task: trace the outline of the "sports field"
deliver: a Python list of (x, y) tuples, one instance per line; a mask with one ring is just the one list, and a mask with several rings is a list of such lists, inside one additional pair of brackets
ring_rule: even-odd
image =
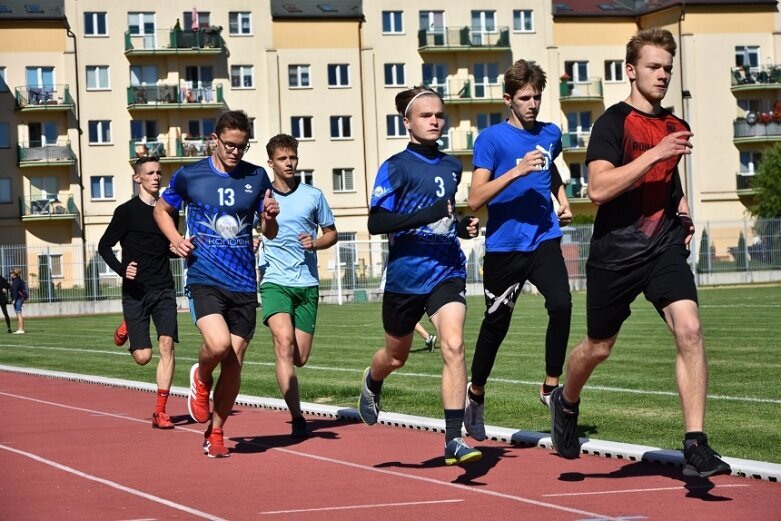
[[(706, 428), (715, 449), (726, 456), (781, 463), (781, 386), (781, 286), (756, 286), (707, 289), (700, 290), (701, 310), (710, 363), (710, 391)], [(583, 395), (580, 424), (582, 436), (675, 449), (681, 448), (682, 423), (673, 374), (675, 351), (669, 332), (651, 306), (641, 299), (637, 301), (610, 360), (597, 369)], [(114, 315), (27, 319), (27, 334), (0, 336), (0, 364), (39, 368), (154, 382), (154, 361), (147, 367), (137, 367), (124, 349), (114, 347), (111, 335), (121, 317)], [(354, 407), (358, 398), (360, 375), (383, 340), (379, 304), (321, 305), (313, 354), (307, 367), (299, 371), (303, 401)], [(522, 295), (517, 305), (513, 325), (499, 355), (488, 388), (486, 422), (492, 425), (547, 432), (550, 424), (547, 411), (536, 398), (543, 373), (543, 343), (547, 318), (541, 296)], [(440, 356), (422, 349), (424, 344), (417, 337), (406, 368), (390, 376), (383, 389), (384, 410), (441, 418), (439, 392)], [(261, 324), (248, 352), (241, 393), (251, 395), (279, 397), (274, 375), (274, 355), (268, 330)], [(187, 387), (187, 370), (195, 360), (200, 337), (188, 314), (181, 314), (175, 385)], [(482, 298), (471, 297), (465, 335), (469, 365), (483, 310)], [(579, 341), (585, 331), (585, 293), (573, 294), (573, 323), (570, 346)]]

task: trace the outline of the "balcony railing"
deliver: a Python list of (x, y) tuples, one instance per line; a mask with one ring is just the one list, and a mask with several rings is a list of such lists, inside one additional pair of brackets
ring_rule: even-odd
[(44, 144), (40, 142), (24, 143), (18, 145), (18, 159), (20, 167), (71, 165), (75, 163), (76, 158), (71, 147), (70, 141), (64, 139), (58, 140), (56, 144)]
[(26, 85), (15, 88), (15, 99), (16, 109), (20, 111), (29, 111), (52, 110), (66, 111), (74, 109), (74, 101), (69, 93), (69, 84), (55, 84), (57, 85), (40, 86)]
[(208, 156), (212, 154), (212, 140), (208, 138), (188, 138), (180, 139), (163, 137), (162, 139), (156, 140), (148, 140), (143, 141), (135, 140), (129, 140), (129, 157), (132, 162), (139, 158), (153, 155), (157, 155), (162, 163), (193, 162)]
[(224, 106), (223, 88), (221, 84), (203, 87), (188, 86), (187, 83), (182, 86), (164, 84), (148, 86), (131, 86), (127, 88), (127, 98), (128, 108), (141, 110), (154, 109), (185, 108), (189, 109), (200, 108), (220, 108)]
[(733, 143), (757, 142), (772, 141), (781, 141), (781, 122), (774, 121), (763, 123), (758, 121), (750, 125), (745, 118), (741, 118), (734, 121), (734, 132)]
[(208, 53), (217, 54), (223, 51), (224, 44), (221, 34), (222, 28), (216, 26), (193, 31), (188, 31), (173, 29), (156, 30), (149, 34), (131, 34), (130, 31), (125, 32), (125, 55), (160, 54), (195, 54)]
[(745, 192), (748, 191), (753, 191), (752, 181), (753, 181), (755, 174), (754, 172), (738, 172), (736, 175), (736, 190)]
[(60, 193), (49, 195), (27, 196), (19, 198), (20, 210), (20, 218), (25, 221), (42, 220), (71, 220), (76, 218), (78, 211), (72, 194), (68, 193)]
[(455, 78), (447, 79), (444, 84), (431, 84), (426, 86), (438, 92), (446, 102), (456, 104), (474, 103), (497, 102), (503, 100), (504, 86), (502, 83), (476, 83), (472, 77), (467, 78)]
[(418, 39), (419, 51), (473, 50), (484, 50), (488, 49), (505, 50), (510, 50), (510, 34), (509, 27), (499, 27), (493, 30), (486, 30), (481, 28), (459, 27), (445, 27), (432, 29), (422, 29), (418, 31)]
[(781, 89), (781, 65), (767, 65), (754, 68), (736, 67), (731, 67), (731, 89), (733, 92), (742, 91), (772, 89)]
[(560, 101), (580, 101), (603, 100), (603, 84), (601, 78), (589, 78), (587, 82), (563, 81), (560, 84)]
[(477, 129), (468, 129), (452, 128), (443, 134), (440, 140), (441, 142), (440, 149), (444, 152), (456, 155), (467, 155), (472, 153), (474, 142), (477, 136)]
[(581, 151), (585, 152), (588, 146), (590, 135), (590, 130), (587, 131), (578, 130), (568, 133), (562, 135), (562, 144), (563, 150), (568, 152)]

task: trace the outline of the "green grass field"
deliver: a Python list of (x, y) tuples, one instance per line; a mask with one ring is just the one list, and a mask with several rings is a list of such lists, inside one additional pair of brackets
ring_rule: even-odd
[[(781, 365), (781, 288), (776, 286), (703, 289), (700, 293), (702, 319), (710, 361), (710, 385), (706, 429), (713, 445), (722, 455), (781, 463), (781, 388), (778, 384)], [(640, 298), (633, 307), (633, 314), (624, 327), (610, 359), (596, 370), (583, 394), (580, 423), (583, 434), (593, 438), (677, 449), (681, 447), (683, 427), (673, 374), (675, 351), (671, 336), (651, 305)], [(116, 315), (30, 319), (25, 323), (28, 334), (0, 336), (0, 364), (39, 368), (154, 382), (154, 365), (136, 367), (125, 350), (114, 347), (111, 336), (120, 318)], [(303, 401), (354, 407), (358, 399), (360, 375), (383, 340), (379, 304), (321, 305), (313, 354), (307, 367), (299, 371)], [(544, 367), (543, 342), (547, 320), (542, 297), (524, 295), (519, 299), (510, 333), (500, 350), (489, 385), (486, 413), (488, 424), (526, 430), (549, 431), (549, 414), (536, 398)], [(442, 414), (439, 395), (440, 355), (422, 350), (423, 343), (417, 336), (408, 362), (404, 369), (390, 376), (383, 389), (384, 410), (440, 418)], [(246, 357), (242, 394), (279, 397), (273, 370), (274, 354), (268, 330), (261, 324)], [(195, 360), (200, 337), (187, 314), (181, 314), (175, 385), (187, 387), (187, 370)], [(465, 333), (468, 365), (471, 358), (483, 310), (482, 298), (471, 297)], [(585, 293), (575, 293), (571, 347), (585, 334)]]

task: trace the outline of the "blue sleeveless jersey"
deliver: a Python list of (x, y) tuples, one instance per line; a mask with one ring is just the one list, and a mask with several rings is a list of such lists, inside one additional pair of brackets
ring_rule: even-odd
[[(466, 278), (465, 259), (457, 234), (456, 218), (446, 217), (415, 229), (400, 231), (389, 235), (389, 254), (385, 289), (392, 292), (408, 294), (429, 294), (439, 283), (452, 278)], [(443, 153), (435, 159), (428, 159), (408, 149), (389, 158), (379, 169), (372, 194), (371, 207), (384, 209), (394, 213), (413, 213), (421, 209), (432, 206), (439, 198), (454, 201), (462, 170), (460, 161)]]
[(551, 198), (551, 170), (553, 162), (562, 150), (561, 131), (555, 124), (538, 122), (530, 132), (504, 122), (482, 131), (474, 143), (473, 168), (482, 168), (491, 171), (490, 181), (499, 177), (515, 167), (525, 154), (539, 147), (544, 151), (547, 166), (538, 172), (533, 172), (514, 181), (487, 203), (488, 217), (486, 229), (486, 252), (533, 252), (543, 241), (560, 237), (561, 232)]
[(271, 183), (264, 169), (252, 164), (242, 161), (229, 173), (221, 173), (213, 167), (210, 157), (181, 168), (173, 175), (169, 185), (160, 197), (176, 209), (185, 204), (186, 234), (194, 240), (195, 248), (187, 259), (187, 284), (217, 286), (232, 292), (256, 292), (257, 288), (252, 233), (255, 216), (262, 212), (263, 200), (266, 190), (271, 188)]

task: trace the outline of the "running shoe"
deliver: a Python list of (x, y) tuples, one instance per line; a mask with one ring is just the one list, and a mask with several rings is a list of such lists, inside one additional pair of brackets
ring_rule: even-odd
[(705, 435), (701, 440), (697, 440), (695, 444), (684, 449), (684, 454), (685, 464), (683, 468), (683, 474), (686, 476), (696, 476), (704, 478), (714, 475), (723, 474), (731, 474), (731, 468), (729, 464), (720, 459), (720, 455), (709, 446)]
[(127, 342), (128, 338), (128, 332), (126, 322), (123, 320), (119, 327), (115, 330), (114, 335), (114, 342), (117, 347), (121, 347)]
[(580, 453), (580, 443), (577, 422), (579, 412), (577, 408), (573, 410), (569, 410), (564, 407), (563, 400), (563, 387), (558, 387), (552, 391), (550, 403), (551, 421), (551, 439), (554, 450), (561, 456), (567, 459), (575, 459), (579, 457)]
[(155, 412), (152, 416), (152, 427), (159, 429), (173, 429), (175, 425), (171, 420), (170, 416), (163, 412)]
[(208, 455), (209, 458), (225, 458), (230, 456), (229, 450), (225, 447), (224, 443), (223, 430), (220, 428), (211, 428), (211, 423), (205, 433), (203, 447), (204, 453)]
[(540, 389), (539, 398), (541, 403), (545, 406), (550, 409), (550, 402), (553, 391), (546, 393), (545, 394), (543, 386), (541, 385)]
[(363, 374), (361, 393), (358, 408), (359, 414), (363, 422), (368, 425), (373, 425), (377, 423), (380, 410), (380, 402), (379, 395), (376, 395), (368, 388), (367, 381), (370, 371), (370, 367), (367, 367)]
[(198, 362), (192, 366), (190, 373), (190, 390), (187, 403), (190, 416), (198, 423), (205, 423), (211, 418), (209, 399), (211, 388), (200, 380), (198, 373)]
[(482, 453), (478, 450), (472, 448), (467, 445), (463, 438), (455, 438), (445, 445), (445, 463), (448, 465), (468, 463), (479, 461), (482, 457)]
[(470, 398), (469, 392), (472, 386), (471, 381), (467, 386), (464, 415), (464, 426), (467, 433), (474, 439), (478, 441), (482, 441), (486, 439), (486, 434), (484, 420), (484, 403), (479, 403)]
[(309, 435), (307, 428), (307, 424), (306, 419), (302, 416), (298, 416), (292, 420), (292, 427), (291, 438), (296, 439), (307, 439)]
[(424, 342), (429, 351), (432, 352), (435, 350), (436, 346), (436, 342), (438, 337), (435, 335), (430, 335), (428, 339)]

